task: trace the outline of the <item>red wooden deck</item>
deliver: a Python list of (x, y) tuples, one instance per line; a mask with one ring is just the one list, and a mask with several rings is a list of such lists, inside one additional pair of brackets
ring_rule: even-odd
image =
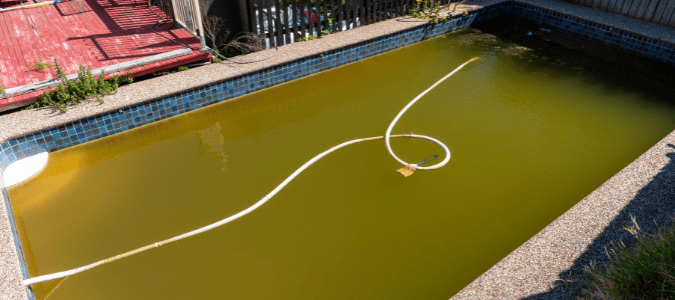
[[(79, 3), (75, 0), (41, 7), (0, 12), (0, 86), (6, 89), (54, 78), (53, 68), (44, 71), (30, 67), (38, 61), (53, 62), (56, 58), (67, 74), (76, 74), (80, 65), (89, 66), (94, 69), (183, 48), (185, 48), (153, 32), (151, 27), (161, 19), (151, 11), (161, 13), (157, 7), (148, 7), (146, 0), (81, 0), (84, 13), (81, 13)], [(210, 55), (194, 49), (191, 54), (132, 69), (134, 77), (182, 65), (188, 63), (210, 59)], [(0, 100), (0, 111), (29, 104), (43, 93), (39, 91)], [(161, 33), (197, 49), (200, 41), (183, 29), (158, 29)], [(19, 5), (19, 1), (9, 0), (0, 0), (0, 8)], [(168, 27), (172, 24), (164, 24), (159, 27)], [(24, 0), (23, 3), (33, 3)]]

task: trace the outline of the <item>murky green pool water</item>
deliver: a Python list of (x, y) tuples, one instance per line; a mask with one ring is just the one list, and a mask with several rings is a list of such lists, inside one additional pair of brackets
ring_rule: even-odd
[[(224, 227), (70, 277), (48, 299), (448, 299), (620, 170), (675, 128), (674, 88), (657, 88), (623, 74), (589, 72), (585, 66), (572, 64), (543, 50), (517, 46), (472, 29), (431, 40), (100, 140), (52, 153), (46, 170), (40, 176), (9, 191), (31, 277), (77, 267), (200, 227), (238, 212), (259, 200), (305, 161), (328, 148), (354, 138), (382, 135), (397, 112), (411, 99), (454, 68), (474, 56), (482, 57), (426, 96), (402, 118), (393, 133), (420, 133), (440, 139), (450, 147), (453, 157), (446, 167), (405, 178), (393, 171), (400, 167), (387, 153), (382, 140), (358, 144), (339, 151), (318, 162), (257, 211)], [(423, 141), (393, 140), (394, 149), (405, 160), (418, 161), (443, 152), (434, 145)], [(33, 287), (38, 299), (43, 299), (60, 281), (55, 281)]]

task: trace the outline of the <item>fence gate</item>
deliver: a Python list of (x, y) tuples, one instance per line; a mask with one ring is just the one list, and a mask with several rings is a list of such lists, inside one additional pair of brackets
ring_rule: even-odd
[(199, 0), (154, 0), (153, 3), (170, 17), (173, 21), (181, 26), (194, 36), (200, 39), (202, 48), (206, 47), (205, 46), (204, 32), (202, 22), (201, 8), (199, 4)]

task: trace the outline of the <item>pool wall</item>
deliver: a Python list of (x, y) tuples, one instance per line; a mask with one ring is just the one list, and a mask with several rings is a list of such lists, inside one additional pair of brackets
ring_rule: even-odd
[[(2, 178), (2, 173), (8, 165), (15, 161), (44, 151), (52, 152), (124, 131), (269, 87), (350, 63), (447, 33), (465, 28), (475, 23), (506, 15), (515, 15), (549, 27), (572, 33), (670, 64), (675, 66), (675, 43), (620, 29), (604, 24), (565, 14), (527, 3), (510, 1), (503, 1), (471, 11), (467, 15), (455, 16), (452, 21), (436, 24), (419, 23), (413, 27), (397, 32), (337, 48), (329, 51), (300, 58), (188, 90), (120, 108), (53, 127), (6, 139), (0, 143), (0, 185), (24, 279), (28, 276), (15, 225), (10, 202)], [(33, 297), (28, 290), (29, 298)]]

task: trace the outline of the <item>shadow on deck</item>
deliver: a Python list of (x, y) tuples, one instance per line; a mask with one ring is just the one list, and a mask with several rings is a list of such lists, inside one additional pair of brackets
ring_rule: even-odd
[[(675, 153), (664, 154), (671, 160), (645, 187), (644, 186), (630, 202), (599, 236), (595, 238), (593, 242), (580, 257), (576, 259), (572, 267), (558, 274), (559, 281), (556, 281), (555, 287), (546, 292), (525, 298), (526, 300), (563, 299), (577, 299), (581, 291), (581, 283), (585, 278), (584, 269), (592, 261), (601, 267), (609, 261), (604, 248), (612, 249), (612, 242), (616, 244), (621, 240), (629, 247), (635, 244), (636, 239), (623, 228), (632, 224), (630, 217), (634, 215), (642, 231), (655, 232), (659, 227), (669, 223), (675, 212), (675, 203), (673, 199), (675, 195)], [(675, 145), (668, 144), (668, 146), (675, 149)], [(565, 280), (571, 281), (569, 284)]]

